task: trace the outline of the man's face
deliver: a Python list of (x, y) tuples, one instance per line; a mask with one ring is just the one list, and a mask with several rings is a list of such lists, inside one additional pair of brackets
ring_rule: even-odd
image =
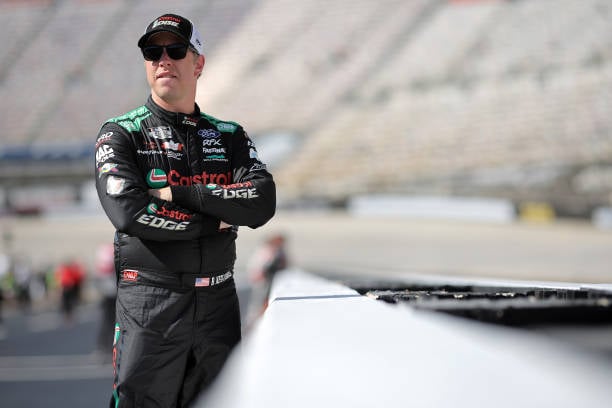
[[(199, 75), (202, 71), (204, 63), (204, 56), (197, 56), (190, 49), (184, 59), (176, 60), (169, 57), (165, 49), (161, 57), (158, 61), (144, 61), (148, 83), (149, 83), (154, 99), (159, 103), (166, 104), (170, 106), (177, 106), (189, 99), (192, 104), (195, 97), (196, 84)], [(164, 46), (172, 44), (185, 43), (180, 38), (171, 33), (163, 32), (151, 36), (146, 45), (160, 45)]]

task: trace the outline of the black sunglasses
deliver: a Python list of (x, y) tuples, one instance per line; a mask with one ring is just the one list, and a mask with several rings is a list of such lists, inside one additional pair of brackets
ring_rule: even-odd
[(160, 45), (148, 45), (141, 48), (142, 53), (145, 60), (150, 61), (157, 61), (161, 59), (164, 48), (169, 57), (174, 60), (179, 60), (184, 59), (186, 55), (189, 48), (188, 44), (178, 43), (167, 45), (164, 46)]

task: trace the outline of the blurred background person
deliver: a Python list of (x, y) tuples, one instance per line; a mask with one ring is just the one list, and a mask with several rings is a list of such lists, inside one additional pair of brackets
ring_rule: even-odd
[(281, 233), (276, 233), (264, 240), (260, 246), (254, 251), (247, 264), (247, 271), (249, 280), (252, 286), (252, 291), (249, 303), (246, 321), (247, 323), (247, 328), (263, 313), (267, 307), (270, 288), (274, 278), (279, 271), (286, 269), (289, 265), (289, 259), (286, 247), (286, 236)]
[(16, 257), (13, 265), (12, 272), (14, 276), (14, 281), (16, 297), (18, 305), (22, 310), (27, 311), (30, 309), (31, 303), (31, 298), (30, 287), (33, 276), (31, 266), (28, 261), (22, 254)]
[(4, 288), (6, 280), (7, 280), (10, 269), (10, 260), (9, 256), (3, 253), (0, 253), (0, 337), (1, 339), (4, 333), (3, 324), (4, 323), (3, 316), (3, 312), (4, 294), (5, 288)]
[(67, 323), (72, 323), (74, 311), (79, 302), (81, 293), (81, 289), (85, 276), (84, 267), (75, 259), (68, 259), (68, 260), (60, 264), (56, 271), (56, 278), (59, 283), (61, 292), (61, 310)]
[(112, 359), (112, 349), (115, 319), (115, 304), (117, 296), (117, 279), (114, 262), (114, 249), (111, 242), (102, 244), (97, 248), (96, 255), (96, 272), (97, 286), (101, 296), (100, 305), (101, 312), (97, 338), (97, 353), (104, 362)]

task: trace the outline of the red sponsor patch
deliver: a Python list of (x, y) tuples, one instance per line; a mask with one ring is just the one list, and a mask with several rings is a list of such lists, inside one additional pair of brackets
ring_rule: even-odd
[(123, 281), (130, 281), (134, 282), (137, 281), (138, 273), (138, 271), (134, 270), (125, 269), (124, 271), (123, 269)]

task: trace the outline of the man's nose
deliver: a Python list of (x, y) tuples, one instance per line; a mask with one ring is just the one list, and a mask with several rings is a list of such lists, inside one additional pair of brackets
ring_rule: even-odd
[(167, 52), (167, 50), (164, 46), (162, 49), (162, 54), (159, 61), (166, 61), (171, 60)]

